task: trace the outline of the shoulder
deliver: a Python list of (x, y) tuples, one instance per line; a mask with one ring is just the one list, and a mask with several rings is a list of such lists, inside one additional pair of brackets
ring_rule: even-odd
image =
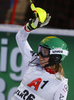
[(68, 79), (61, 75), (57, 72), (55, 75), (56, 79), (60, 81), (60, 82), (67, 81), (68, 83)]
[(68, 79), (63, 76), (62, 76), (58, 73), (57, 73), (52, 76), (53, 78), (52, 79), (54, 83), (53, 84), (57, 86), (58, 89), (59, 87), (60, 86), (64, 86), (66, 83), (67, 88), (68, 86)]
[(57, 88), (63, 88), (64, 91), (68, 91), (68, 79), (63, 76), (60, 76), (60, 74), (58, 72), (55, 77), (56, 77), (56, 79), (59, 83)]
[(64, 77), (63, 76), (61, 80), (56, 79), (58, 80), (56, 81), (59, 81), (59, 83), (56, 89), (54, 96), (54, 100), (66, 100), (68, 91), (68, 79)]

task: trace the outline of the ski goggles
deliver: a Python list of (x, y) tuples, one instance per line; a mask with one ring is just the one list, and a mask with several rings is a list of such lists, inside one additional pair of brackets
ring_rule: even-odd
[(49, 57), (50, 53), (50, 49), (40, 46), (39, 45), (38, 52), (38, 56), (40, 53), (42, 57)]
[(66, 50), (64, 50), (60, 48), (61, 49), (57, 48), (52, 50), (42, 46), (39, 46), (38, 51), (38, 56), (40, 53), (42, 57), (50, 57), (50, 55), (56, 55), (54, 54), (58, 55), (56, 54), (60, 55), (64, 55), (67, 56), (69, 52)]

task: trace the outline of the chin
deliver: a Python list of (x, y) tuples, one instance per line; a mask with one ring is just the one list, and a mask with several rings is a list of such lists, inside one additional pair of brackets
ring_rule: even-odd
[(41, 67), (44, 67), (46, 65), (40, 64)]

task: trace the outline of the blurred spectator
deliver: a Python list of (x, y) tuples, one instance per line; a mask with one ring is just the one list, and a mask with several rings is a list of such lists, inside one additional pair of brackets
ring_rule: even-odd
[[(59, 28), (70, 29), (74, 29), (74, 0), (34, 0), (35, 7), (36, 6), (41, 7), (45, 9), (49, 14), (50, 12), (50, 14), (52, 17), (50, 22), (48, 26), (48, 27)], [(30, 14), (31, 14), (30, 9), (31, 8), (28, 8), (27, 12), (29, 11)], [(28, 18), (30, 15), (28, 16), (28, 13), (27, 14), (26, 20), (27, 18), (28, 20)]]
[[(26, 17), (25, 12), (27, 11), (27, 7), (28, 5), (29, 7), (28, 2), (27, 0), (16, 0), (18, 1), (16, 9), (15, 17), (14, 24), (19, 24), (23, 25), (24, 23), (25, 15)], [(8, 10), (7, 17), (5, 23), (8, 24), (11, 22), (12, 12), (13, 12), (13, 8), (14, 4), (13, 6), (14, 0), (10, 0), (11, 2), (10, 3), (10, 7), (12, 7)]]
[[(36, 7), (41, 7), (47, 11), (52, 17), (50, 23), (49, 22), (48, 27), (56, 28), (69, 29), (74, 29), (74, 0), (32, 0), (34, 3)], [(25, 22), (28, 21), (29, 18), (33, 16), (33, 14), (30, 8), (30, 5), (29, 0), (18, 0), (18, 1), (15, 17), (14, 24), (19, 24), (24, 25)], [(11, 17), (13, 9), (14, 0), (4, 0), (6, 1), (0, 0), (0, 15), (1, 13), (0, 18), (0, 23), (2, 23), (9, 24), (11, 20)]]
[(0, 0), (0, 23), (5, 23), (6, 15), (7, 12), (9, 8), (10, 0)]

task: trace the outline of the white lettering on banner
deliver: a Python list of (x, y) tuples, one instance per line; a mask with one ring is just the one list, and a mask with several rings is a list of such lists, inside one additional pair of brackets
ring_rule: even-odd
[[(21, 54), (18, 47), (11, 48), (13, 49), (11, 50), (9, 54), (8, 49), (9, 51), (8, 44), (8, 39), (6, 38), (1, 38), (1, 44), (0, 51), (1, 49), (0, 54), (0, 72), (2, 72), (6, 73), (8, 71), (8, 67), (9, 67), (7, 62), (9, 62), (11, 70), (13, 71), (8, 73), (11, 79), (15, 81), (16, 82), (17, 81), (21, 81), (24, 74), (25, 69), (24, 68), (24, 63), (23, 59), (21, 59), (20, 63), (21, 63), (19, 67), (17, 62), (18, 60), (18, 55), (20, 54), (22, 58), (22, 55)], [(6, 87), (7, 89), (6, 82), (9, 81), (7, 78), (5, 82), (5, 79), (1, 78), (0, 79), (0, 94), (1, 100), (10, 100), (12, 96), (17, 88), (18, 87), (12, 87), (8, 90), (8, 94), (3, 93), (6, 92)], [(20, 71), (20, 75), (19, 76), (15, 73), (19, 73)], [(10, 59), (8, 59), (9, 56)]]
[[(18, 67), (16, 61), (17, 63), (17, 57), (20, 52), (18, 48), (19, 47), (17, 47), (13, 49), (11, 53), (10, 62), (11, 67), (12, 71), (16, 72), (16, 73), (10, 73), (11, 80), (12, 79), (16, 81), (21, 81), (24, 74), (24, 69), (23, 71), (24, 67), (24, 63), (23, 59), (20, 67)], [(16, 75), (17, 71), (18, 72), (21, 72), (21, 75), (19, 76)]]
[[(24, 69), (23, 71), (24, 67), (24, 62), (25, 61), (21, 60), (21, 65), (19, 66), (17, 65), (17, 61), (18, 57), (17, 59), (19, 53), (20, 53), (19, 49), (20, 48), (17, 47), (13, 48), (10, 55), (9, 54), (10, 58), (10, 66), (13, 72), (13, 73), (10, 73), (10, 75), (11, 79), (17, 81), (21, 81), (24, 74)], [(7, 59), (8, 51), (8, 47), (6, 47), (8, 43), (8, 39), (4, 38), (2, 38), (1, 41), (1, 46), (2, 44), (1, 49), (1, 59), (0, 63), (1, 61), (0, 68), (0, 72), (6, 72), (7, 70), (7, 63), (8, 57)], [(21, 72), (20, 76), (18, 76), (15, 74), (19, 72)], [(14, 72), (15, 72), (16, 73), (14, 73)]]
[[(6, 100), (5, 95), (3, 92), (4, 92), (6, 88), (6, 84), (4, 80), (1, 78), (0, 79), (0, 94), (1, 100)], [(7, 100), (11, 100), (11, 98), (15, 92), (17, 88), (18, 87), (14, 87), (12, 88), (11, 88), (9, 92), (7, 98), (8, 96)]]
[(8, 50), (6, 46), (8, 43), (8, 39), (6, 39), (2, 38), (1, 41), (1, 45), (5, 45), (1, 47), (1, 66), (0, 71), (2, 72), (6, 72), (6, 71), (7, 67), (6, 69), (7, 63), (7, 52)]
[(0, 96), (2, 100), (5, 100), (5, 96), (3, 92), (4, 92), (6, 86), (5, 82), (1, 77), (0, 79)]
[(8, 99), (6, 100), (11, 100), (11, 98), (14, 94), (17, 89), (17, 87), (12, 87), (14, 88), (11, 88), (10, 92), (9, 90)]

